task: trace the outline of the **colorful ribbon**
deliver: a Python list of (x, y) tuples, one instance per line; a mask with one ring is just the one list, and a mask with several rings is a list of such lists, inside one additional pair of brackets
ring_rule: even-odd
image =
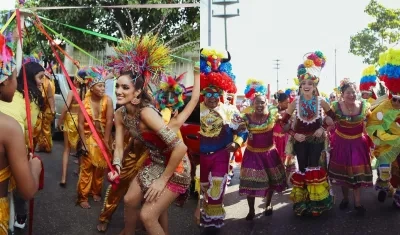
[(3, 27), (2, 28), (0, 31), (1, 35), (2, 34), (12, 21), (15, 17), (16, 15), (16, 11), (14, 11), (14, 12)]

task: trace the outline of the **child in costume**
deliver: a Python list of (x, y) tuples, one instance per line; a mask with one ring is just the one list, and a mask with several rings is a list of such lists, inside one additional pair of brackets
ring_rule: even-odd
[[(289, 106), (282, 118), (282, 123), (286, 129), (291, 129), (287, 132), (293, 137), (287, 145), (292, 149), (291, 155), (296, 155), (300, 171), (293, 173), (290, 179), (293, 187), (290, 197), (294, 204), (293, 209), (297, 216), (310, 215), (317, 216), (327, 210), (331, 209), (333, 202), (329, 184), (327, 178), (326, 165), (323, 161), (325, 160), (327, 151), (328, 143), (323, 123), (333, 125), (334, 114), (325, 100), (319, 96), (317, 86), (319, 82), (319, 74), (325, 63), (325, 57), (319, 50), (314, 53), (308, 53), (303, 64), (298, 67), (298, 76), (300, 87), (299, 89), (300, 93)], [(288, 126), (289, 119), (295, 113), (295, 120), (293, 124), (293, 128)], [(323, 110), (327, 116), (323, 122), (322, 114)]]
[(399, 175), (398, 160), (400, 153), (400, 68), (400, 50), (391, 49), (380, 55), (379, 62), (380, 67), (379, 72), (379, 77), (381, 81), (383, 81), (390, 94), (387, 99), (373, 110), (367, 122), (367, 129), (368, 134), (372, 139), (375, 145), (375, 149), (373, 155), (375, 156), (374, 167), (376, 167), (378, 171), (378, 178), (375, 185), (375, 189), (379, 191), (378, 196), (378, 200), (382, 202), (386, 199), (387, 194), (390, 189), (390, 181), (392, 180), (394, 188), (397, 188), (394, 198), (394, 204), (400, 208), (400, 191), (398, 184), (397, 177), (392, 177), (393, 175), (397, 176)]
[(349, 203), (349, 188), (353, 189), (354, 197), (355, 209), (358, 215), (364, 215), (366, 210), (361, 204), (360, 200), (361, 194), (361, 187), (372, 187), (372, 170), (370, 162), (370, 150), (364, 130), (365, 125), (364, 121), (370, 114), (370, 105), (366, 100), (356, 101), (357, 88), (355, 84), (347, 80), (342, 80), (340, 88), (341, 94), (343, 101), (336, 101), (332, 103), (331, 108), (335, 115), (336, 127), (332, 137), (330, 161), (329, 162), (329, 178), (335, 180), (335, 183), (341, 185), (343, 194), (343, 198), (339, 206), (343, 210), (347, 208)]
[[(80, 169), (77, 190), (77, 202), (83, 209), (89, 209), (90, 205), (88, 201), (88, 196), (92, 194), (94, 201), (100, 201), (104, 175), (104, 169), (107, 167), (106, 162), (100, 149), (96, 142), (87, 122), (84, 118), (82, 111), (79, 109), (78, 118), (78, 130), (83, 142), (82, 150), (87, 151), (87, 155), (81, 157)], [(111, 98), (105, 95), (105, 76), (99, 68), (93, 67), (89, 67), (78, 70), (78, 75), (83, 79), (88, 81), (88, 88), (90, 89), (87, 93), (83, 102), (86, 110), (98, 133), (107, 145), (109, 143), (113, 121), (113, 114), (114, 112)]]
[[(8, 234), (8, 230), (10, 217), (10, 211), (9, 200), (12, 200), (12, 194), (7, 198), (8, 192), (17, 188), (19, 194), (19, 198), (23, 201), (32, 199), (39, 188), (39, 181), (42, 168), (41, 161), (37, 158), (27, 157), (27, 151), (25, 141), (24, 131), (17, 119), (0, 111), (0, 130), (2, 131), (0, 135), (0, 225), (0, 234)], [(1, 104), (12, 103), (17, 86), (16, 75), (17, 77), (16, 65), (11, 48), (7, 46), (6, 38), (0, 34), (0, 96)]]
[(202, 193), (205, 194), (202, 206), (201, 225), (205, 227), (204, 234), (216, 234), (224, 224), (225, 212), (223, 205), (223, 201), (228, 175), (228, 170), (231, 153), (237, 150), (247, 138), (247, 133), (244, 121), (241, 117), (239, 112), (235, 106), (226, 104), (220, 101), (223, 92), (236, 93), (236, 87), (233, 80), (230, 75), (232, 71), (228, 70), (221, 71), (220, 68), (230, 68), (230, 54), (226, 60), (223, 56), (223, 54), (213, 49), (202, 49), (200, 59), (201, 83), (202, 96), (205, 100), (200, 103), (200, 144), (200, 166), (200, 180)]
[(259, 197), (266, 198), (266, 209), (264, 213), (267, 216), (272, 214), (273, 210), (271, 202), (274, 191), (281, 192), (286, 188), (286, 178), (285, 169), (274, 142), (273, 130), (275, 125), (276, 120), (278, 120), (278, 109), (273, 106), (267, 107), (266, 88), (261, 82), (254, 79), (248, 79), (245, 94), (246, 98), (251, 98), (254, 112), (242, 115), (249, 132), (247, 146), (244, 154), (240, 172), (240, 176), (239, 195), (246, 195), (249, 207), (249, 212), (245, 220), (253, 220), (255, 213), (255, 197)]
[(363, 70), (361, 81), (360, 79), (360, 84), (359, 88), (363, 99), (367, 100), (368, 103), (372, 104), (377, 98), (377, 97), (373, 89), (376, 85), (376, 82), (377, 78), (376, 73), (375, 66), (372, 65)]

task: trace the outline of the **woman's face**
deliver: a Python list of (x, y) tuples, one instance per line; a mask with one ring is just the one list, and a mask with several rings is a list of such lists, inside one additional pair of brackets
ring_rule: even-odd
[(356, 99), (357, 95), (356, 96), (356, 91), (353, 86), (350, 86), (346, 88), (342, 94), (342, 96), (343, 100), (347, 103), (354, 103)]
[(16, 81), (17, 74), (16, 70), (14, 70), (11, 76), (6, 79), (1, 85), (0, 83), (0, 96), (2, 101), (7, 102), (12, 102), (17, 86), (17, 79)]
[(137, 92), (133, 84), (129, 75), (124, 75), (122, 76), (121, 76), (117, 79), (115, 93), (116, 91), (117, 104), (120, 105), (124, 105), (128, 103), (129, 103), (141, 93)]
[(42, 89), (42, 85), (44, 80), (44, 71), (43, 71), (39, 72), (39, 73), (35, 75), (35, 80), (36, 84), (39, 89)]
[(368, 98), (372, 97), (372, 93), (368, 92), (362, 92), (361, 96), (362, 96), (363, 99), (370, 99)]
[(301, 89), (304, 95), (305, 94), (311, 94), (311, 96), (315, 88), (314, 86), (314, 82), (310, 80), (305, 80), (301, 82)]
[(264, 114), (265, 109), (267, 104), (266, 99), (266, 97), (264, 96), (258, 95), (260, 96), (256, 96), (253, 102), (253, 107), (256, 114)]
[(282, 110), (283, 109), (287, 109), (288, 107), (289, 102), (289, 98), (287, 98), (287, 99), (281, 102), (279, 102), (279, 104)]

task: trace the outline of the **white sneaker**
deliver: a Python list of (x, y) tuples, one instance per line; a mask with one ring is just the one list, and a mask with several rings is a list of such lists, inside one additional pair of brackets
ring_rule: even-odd
[(17, 217), (16, 221), (15, 219), (14, 227), (21, 229), (24, 229), (26, 225), (26, 217), (24, 218), (19, 218)]

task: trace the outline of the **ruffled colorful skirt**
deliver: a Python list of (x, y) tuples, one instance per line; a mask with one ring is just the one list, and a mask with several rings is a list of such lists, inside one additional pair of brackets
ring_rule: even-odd
[(290, 195), (290, 199), (294, 202), (293, 209), (296, 215), (301, 216), (318, 216), (324, 212), (331, 209), (333, 205), (333, 198), (331, 194), (330, 187), (327, 178), (327, 173), (323, 168), (319, 167), (313, 168), (306, 168), (305, 173), (299, 172), (295, 172), (292, 176), (290, 180), (293, 185), (292, 191)]
[(248, 145), (245, 151), (240, 172), (240, 179), (239, 194), (254, 197), (265, 197), (270, 190), (279, 192), (283, 191), (286, 187), (286, 176), (285, 169), (276, 149), (274, 148), (268, 151), (264, 152), (254, 152), (250, 150)]
[(334, 138), (329, 165), (329, 175), (330, 179), (334, 179), (336, 184), (347, 186), (354, 189), (361, 187), (373, 187), (373, 182), (372, 184), (373, 177), (369, 149), (367, 141), (364, 137), (353, 139), (345, 139), (339, 136), (335, 135)]

